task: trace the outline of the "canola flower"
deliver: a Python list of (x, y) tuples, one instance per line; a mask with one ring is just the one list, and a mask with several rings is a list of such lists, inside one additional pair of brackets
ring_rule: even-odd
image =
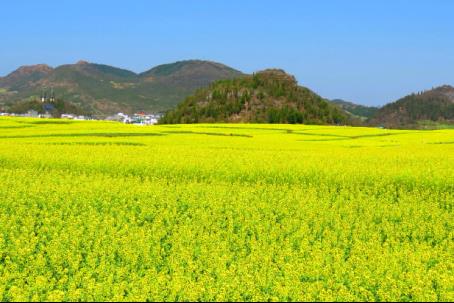
[(177, 125), (142, 127), (105, 122), (87, 122), (1, 118), (0, 124), (0, 300), (5, 301), (197, 301), (454, 301), (454, 130), (418, 131), (299, 125), (233, 124)]

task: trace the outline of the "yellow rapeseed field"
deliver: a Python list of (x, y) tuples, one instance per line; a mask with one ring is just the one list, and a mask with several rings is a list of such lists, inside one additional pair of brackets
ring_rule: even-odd
[(241, 124), (170, 125), (144, 127), (105, 122), (88, 122), (1, 118), (0, 124), (0, 301), (79, 301), (148, 301), (278, 301), (454, 301), (454, 130), (417, 131), (343, 127), (292, 125)]

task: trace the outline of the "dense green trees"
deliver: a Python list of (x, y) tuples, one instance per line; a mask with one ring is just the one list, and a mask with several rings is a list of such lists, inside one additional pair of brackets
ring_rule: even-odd
[(217, 81), (205, 89), (200, 89), (193, 95), (189, 97), (174, 110), (168, 112), (159, 122), (164, 124), (171, 123), (225, 122), (285, 123), (342, 124), (348, 123), (348, 117), (342, 111), (308, 89), (297, 85), (296, 79), (281, 70), (266, 70), (255, 74), (234, 79)]
[(399, 128), (404, 127), (408, 128), (412, 127), (419, 128), (418, 122), (428, 120), (443, 123), (454, 123), (454, 88), (450, 86), (442, 86), (431, 90), (416, 94), (412, 94), (397, 101), (389, 104), (380, 109), (370, 121), (371, 124), (381, 124), (387, 127), (395, 127)]

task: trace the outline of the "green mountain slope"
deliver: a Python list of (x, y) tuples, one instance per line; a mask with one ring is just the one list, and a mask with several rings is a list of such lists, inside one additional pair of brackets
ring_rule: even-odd
[(7, 76), (8, 77), (0, 78), (0, 87), (4, 88), (8, 87), (10, 91), (14, 92), (22, 89), (26, 89), (32, 84), (42, 79), (51, 74), (53, 70), (50, 66), (43, 64), (31, 66), (25, 66), (21, 67)]
[(323, 124), (342, 124), (348, 121), (347, 114), (308, 89), (297, 85), (295, 78), (281, 70), (272, 69), (263, 71), (249, 76), (245, 76), (230, 80), (221, 80), (212, 84), (207, 88), (198, 90), (195, 94), (189, 97), (175, 109), (170, 111), (161, 119), (160, 123), (187, 123), (210, 122), (242, 122), (265, 123), (300, 123)]
[(340, 99), (335, 99), (330, 101), (335, 104), (342, 109), (353, 116), (364, 120), (371, 117), (377, 112), (379, 108), (377, 107), (367, 106), (361, 105), (351, 102)]
[(444, 85), (421, 93), (409, 95), (392, 103), (386, 105), (378, 110), (376, 114), (370, 119), (369, 123), (376, 125), (382, 125), (391, 128), (420, 128), (421, 123), (425, 121), (430, 121), (445, 124), (454, 124), (454, 87), (448, 85)]
[(39, 98), (44, 91), (54, 90), (56, 97), (72, 103), (87, 111), (97, 114), (110, 114), (120, 111), (130, 113), (141, 110), (148, 111), (162, 111), (172, 108), (197, 89), (207, 85), (216, 80), (233, 78), (243, 74), (242, 73), (224, 65), (209, 61), (189, 60), (158, 66), (140, 75), (127, 70), (106, 65), (89, 63), (82, 60), (75, 64), (62, 65), (54, 69), (44, 65), (23, 67), (5, 77), (0, 79), (0, 105), (10, 104), (10, 106), (21, 101)]
[(192, 90), (195, 88), (206, 86), (212, 82), (215, 78), (223, 79), (227, 79), (241, 75), (239, 71), (219, 63), (207, 61), (195, 60), (191, 60), (187, 61), (182, 61), (170, 64), (161, 65), (139, 75), (142, 79), (175, 85), (179, 87)]

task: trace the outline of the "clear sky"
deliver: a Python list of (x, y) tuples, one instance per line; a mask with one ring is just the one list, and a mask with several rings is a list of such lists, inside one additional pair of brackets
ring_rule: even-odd
[(0, 2), (0, 77), (23, 65), (46, 63), (52, 66), (84, 60), (126, 68), (138, 72), (144, 71), (155, 65), (187, 59), (206, 59), (220, 62), (248, 73), (270, 67), (279, 67), (296, 76), (300, 83), (327, 98), (341, 98), (364, 104), (379, 105), (392, 101), (406, 94), (444, 84), (454, 85), (454, 0), (388, 0), (366, 1), (340, 0), (323, 1), (209, 0), (130, 0), (126, 1), (46, 0), (17, 0)]

